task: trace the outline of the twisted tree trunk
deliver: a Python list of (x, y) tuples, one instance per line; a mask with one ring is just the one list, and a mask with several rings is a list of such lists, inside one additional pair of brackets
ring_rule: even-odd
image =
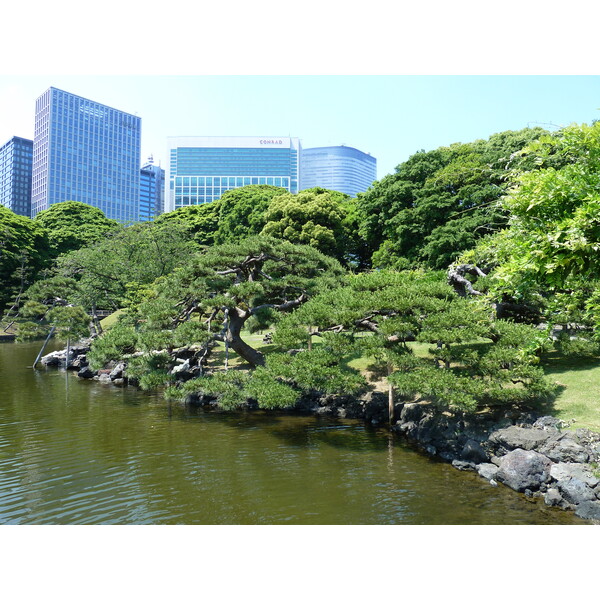
[(241, 337), (241, 331), (245, 322), (251, 315), (251, 311), (244, 311), (237, 308), (229, 310), (229, 321), (225, 333), (225, 339), (233, 351), (249, 363), (252, 367), (263, 366), (265, 363), (265, 358), (263, 353), (255, 349), (245, 342)]

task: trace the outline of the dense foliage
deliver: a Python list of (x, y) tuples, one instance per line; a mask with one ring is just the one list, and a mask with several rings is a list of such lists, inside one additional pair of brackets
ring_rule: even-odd
[[(94, 349), (91, 356), (96, 365), (118, 357), (125, 347), (131, 350), (162, 351), (188, 344), (199, 344), (206, 355), (215, 341), (225, 342), (231, 350), (252, 366), (263, 365), (264, 355), (241, 338), (243, 326), (266, 327), (272, 323), (277, 313), (294, 309), (323, 287), (333, 286), (342, 274), (342, 268), (336, 261), (311, 248), (263, 236), (255, 236), (236, 244), (216, 246), (191, 257), (186, 264), (155, 285), (149, 298), (137, 306), (132, 306), (118, 327), (113, 328)], [(156, 357), (150, 353), (147, 358), (153, 362), (152, 369), (159, 372), (163, 366), (155, 366)]]
[(7, 208), (0, 205), (0, 314), (13, 302), (18, 301), (19, 296), (33, 281), (38, 272), (49, 264), (50, 254), (50, 247), (47, 231), (38, 224), (25, 217), (17, 215)]
[(118, 222), (107, 218), (99, 208), (76, 201), (67, 201), (55, 204), (35, 216), (34, 221), (46, 230), (48, 237), (53, 258), (99, 241), (108, 234), (120, 228)]
[(549, 394), (552, 388), (544, 379), (542, 370), (536, 366), (539, 353), (544, 347), (545, 335), (528, 326), (495, 320), (487, 304), (457, 296), (438, 273), (381, 272), (348, 277), (342, 286), (314, 298), (278, 324), (274, 340), (282, 349), (306, 345), (311, 337), (317, 336), (322, 340), (315, 350), (309, 350), (302, 355), (305, 373), (310, 370), (309, 354), (325, 352), (333, 360), (336, 356), (339, 369), (352, 356), (372, 356), (389, 373), (388, 382), (407, 400), (427, 399), (444, 407), (463, 410), (474, 410), (487, 405), (527, 403)]
[(511, 186), (503, 201), (503, 208), (510, 214), (509, 228), (480, 242), (475, 249), (462, 255), (461, 261), (476, 263), (489, 274), (482, 284), (492, 297), (540, 306), (545, 319), (552, 323), (579, 323), (597, 327), (600, 323), (600, 264), (598, 260), (600, 245), (600, 122), (592, 125), (574, 125), (561, 130), (558, 134), (545, 136), (522, 151), (521, 156), (539, 165), (535, 170), (514, 170), (511, 175)]
[[(158, 226), (152, 223), (142, 223), (125, 228), (119, 228), (96, 243), (60, 256), (51, 277), (39, 281), (26, 293), (30, 299), (43, 302), (57, 295), (71, 303), (83, 306), (87, 310), (94, 308), (116, 310), (131, 303), (139, 302), (144, 295), (144, 290), (156, 280), (169, 274), (178, 266), (184, 264), (194, 247), (187, 229), (174, 222)], [(62, 285), (62, 291), (56, 288)]]
[(281, 239), (285, 239), (293, 243), (307, 245), (315, 248), (328, 255), (344, 261), (352, 232), (345, 228), (347, 213), (345, 204), (351, 199), (342, 193), (320, 188), (314, 188), (302, 191), (297, 194), (286, 193), (273, 198), (264, 217), (266, 221), (261, 233)]
[(545, 133), (541, 128), (496, 133), (487, 140), (480, 140), (470, 143), (458, 143), (427, 152), (418, 152), (396, 168), (396, 172), (377, 182), (358, 199), (360, 231), (372, 254), (372, 264), (377, 267), (405, 268), (423, 266), (435, 269), (446, 268), (462, 252), (473, 247), (478, 239), (506, 226), (508, 213), (498, 202), (506, 189), (510, 169), (521, 167), (534, 167), (533, 162), (516, 153), (528, 143)]
[(251, 185), (225, 192), (219, 200), (219, 226), (214, 239), (218, 243), (235, 243), (247, 237), (259, 234), (267, 221), (266, 214), (273, 198), (286, 193), (283, 188), (266, 185)]

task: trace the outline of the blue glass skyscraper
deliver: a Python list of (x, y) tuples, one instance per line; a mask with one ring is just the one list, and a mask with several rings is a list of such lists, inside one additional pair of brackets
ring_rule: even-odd
[(152, 221), (157, 216), (164, 212), (164, 195), (165, 171), (159, 166), (153, 164), (152, 157), (148, 162), (141, 167), (140, 174), (140, 189), (139, 212), (138, 221)]
[(107, 217), (123, 222), (137, 222), (140, 190), (140, 162), (141, 118), (58, 89), (51, 87), (37, 99), (36, 104), (33, 152), (32, 216), (56, 203), (71, 200), (82, 202), (100, 208)]
[(32, 171), (33, 141), (15, 136), (0, 147), (0, 204), (8, 208), (17, 214), (29, 217), (31, 216), (31, 193)]
[(180, 207), (216, 201), (227, 190), (248, 185), (261, 184), (277, 186), (296, 194), (299, 188), (300, 163), (300, 143), (298, 138), (282, 137), (170, 137), (168, 141), (169, 160), (165, 204), (165, 213)]
[(360, 192), (366, 191), (376, 179), (376, 159), (372, 156), (354, 148), (346, 146), (326, 147), (302, 149), (301, 167), (302, 173), (300, 190), (318, 187), (339, 191), (354, 197)]

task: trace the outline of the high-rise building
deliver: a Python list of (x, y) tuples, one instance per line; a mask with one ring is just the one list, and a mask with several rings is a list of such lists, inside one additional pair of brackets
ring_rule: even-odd
[(339, 191), (354, 197), (360, 192), (366, 191), (375, 180), (377, 176), (376, 159), (369, 154), (348, 146), (333, 146), (302, 149), (301, 167), (302, 171), (300, 190), (318, 187)]
[(160, 166), (154, 165), (152, 156), (147, 163), (143, 165), (140, 171), (140, 188), (139, 211), (138, 221), (152, 221), (155, 217), (164, 212), (164, 201), (165, 171)]
[(33, 152), (32, 217), (54, 204), (69, 200), (79, 201), (100, 208), (107, 217), (123, 222), (135, 222), (138, 218), (140, 186), (140, 164), (141, 118), (64, 91), (51, 87), (37, 99), (36, 104)]
[(206, 203), (218, 199), (225, 191), (239, 187), (256, 184), (265, 184), (281, 187), (295, 194), (299, 188), (300, 160), (300, 143), (298, 138), (284, 137), (169, 137), (168, 142), (168, 155), (169, 162), (166, 181), (165, 213), (184, 206)]
[(29, 217), (31, 216), (31, 195), (32, 171), (33, 141), (15, 136), (0, 147), (0, 204), (10, 209), (17, 214)]

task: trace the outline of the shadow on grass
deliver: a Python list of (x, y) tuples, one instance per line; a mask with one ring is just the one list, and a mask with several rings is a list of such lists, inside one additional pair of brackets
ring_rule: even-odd
[(548, 379), (561, 379), (553, 382), (558, 386), (552, 397), (535, 405), (534, 410), (570, 421), (579, 422), (588, 422), (591, 427), (595, 428), (598, 416), (594, 414), (597, 410), (590, 401), (590, 392), (600, 385), (600, 359), (596, 357), (588, 357), (566, 356), (557, 351), (544, 355), (539, 363)]
[(581, 371), (587, 371), (596, 368), (600, 366), (600, 359), (596, 357), (586, 357), (564, 356), (556, 352), (547, 355), (543, 357), (540, 363), (547, 375), (557, 374), (566, 372)]

